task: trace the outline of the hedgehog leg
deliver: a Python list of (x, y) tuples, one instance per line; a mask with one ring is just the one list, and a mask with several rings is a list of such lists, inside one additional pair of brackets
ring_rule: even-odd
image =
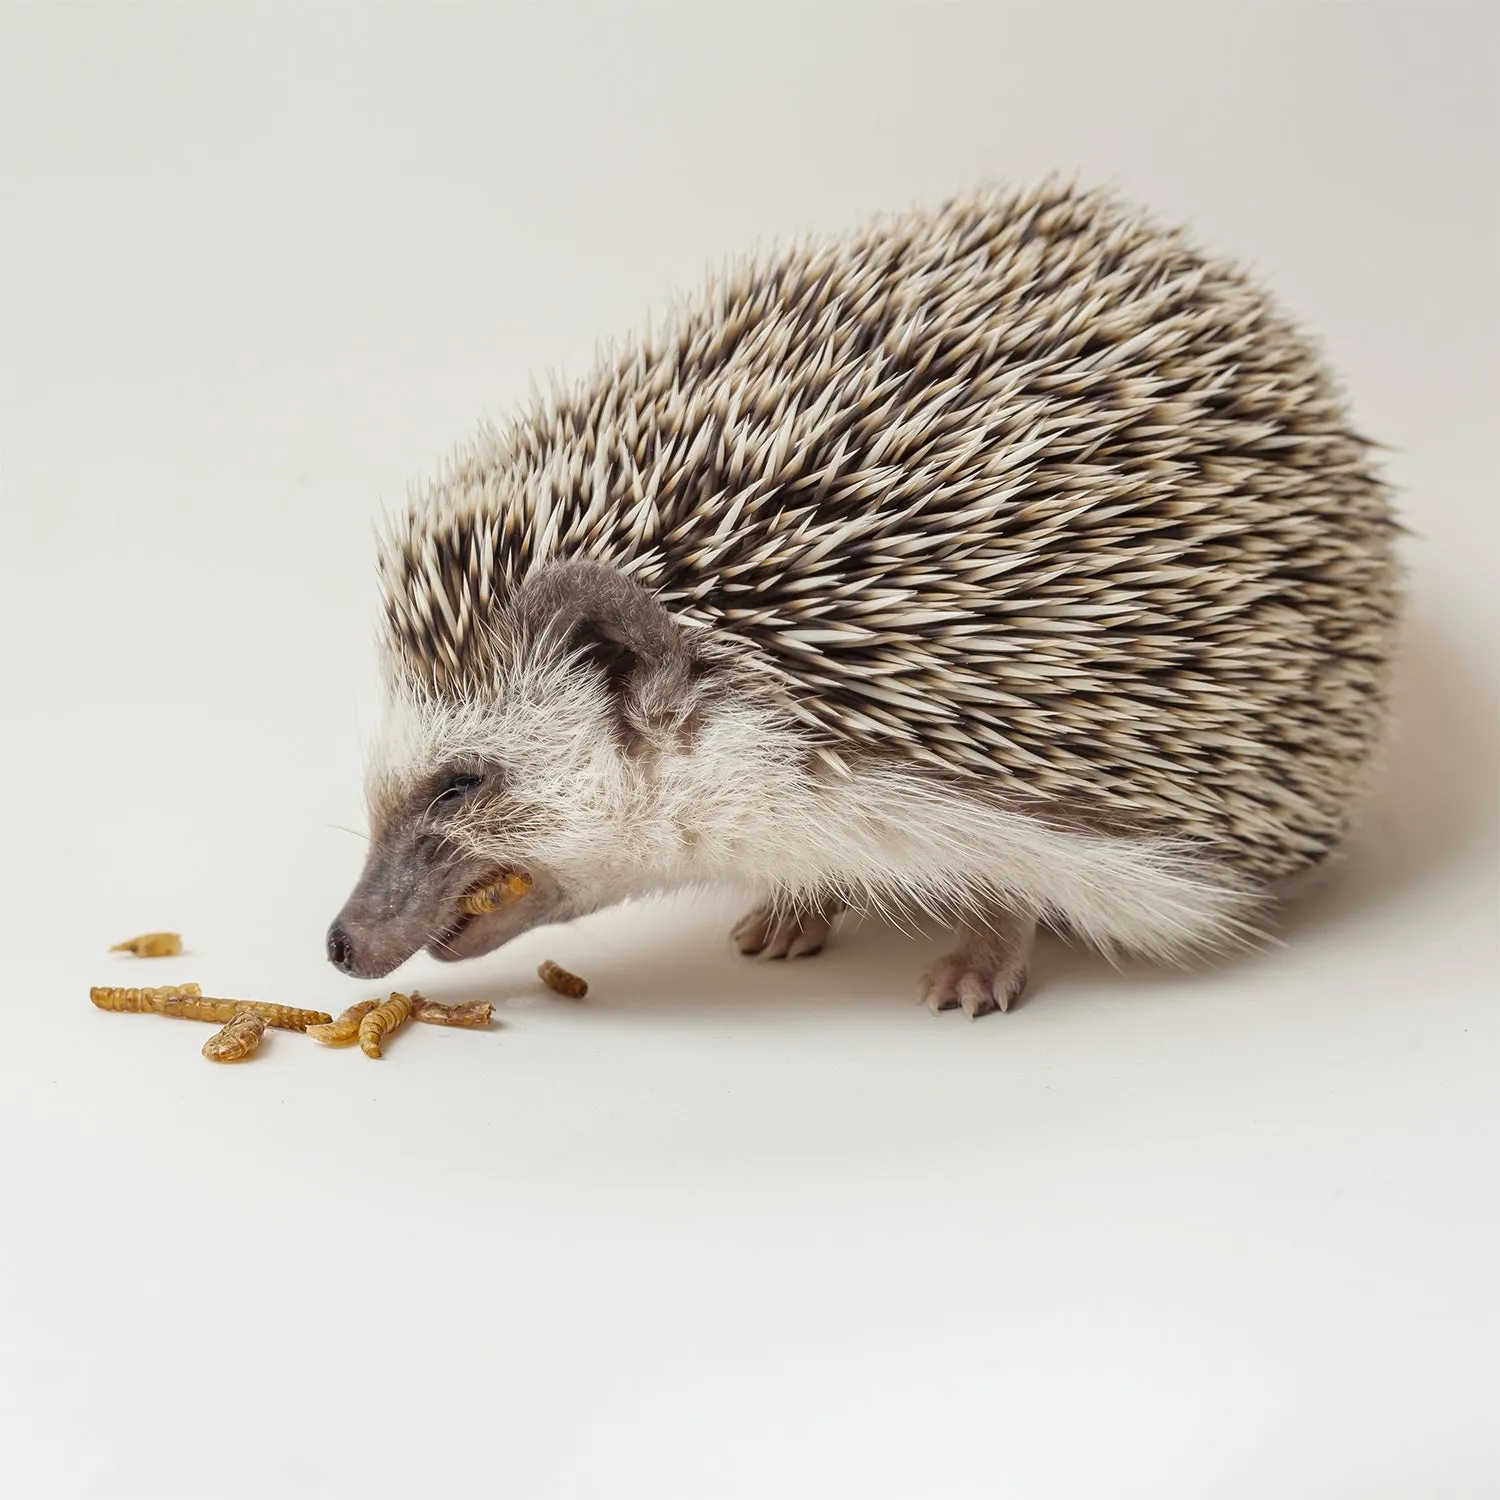
[(1003, 912), (982, 927), (976, 924), (965, 929), (963, 944), (922, 976), (917, 999), (935, 1013), (961, 1007), (971, 1020), (995, 1010), (1006, 1012), (1027, 986), (1029, 960), (1036, 929), (1035, 918)]
[(816, 955), (824, 947), (834, 921), (842, 909), (838, 903), (821, 900), (778, 913), (771, 905), (762, 905), (749, 913), (733, 928), (732, 937), (742, 954), (769, 959), (782, 959)]

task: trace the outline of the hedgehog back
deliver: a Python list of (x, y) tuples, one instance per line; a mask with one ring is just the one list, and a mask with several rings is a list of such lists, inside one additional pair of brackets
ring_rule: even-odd
[(381, 560), (394, 669), (440, 693), (481, 692), (491, 671), (481, 624), (516, 579), (554, 557), (587, 556), (624, 567), (688, 622), (718, 628), (755, 647), (783, 678), (799, 718), (836, 747), (909, 757), (1026, 797), (1044, 796), (1208, 842), (1219, 856), (1264, 879), (1319, 861), (1342, 837), (1383, 725), (1398, 597), (1390, 501), (1315, 349), (1244, 275), (1104, 195), (1051, 185), (1027, 194), (987, 192), (739, 265), (676, 311), (665, 330), (609, 353), (581, 386), (543, 401), (459, 455), (398, 522)]

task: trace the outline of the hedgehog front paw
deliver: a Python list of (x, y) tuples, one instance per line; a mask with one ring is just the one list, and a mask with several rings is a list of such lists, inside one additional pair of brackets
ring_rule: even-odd
[(733, 929), (732, 936), (741, 954), (769, 959), (782, 959), (816, 955), (824, 947), (839, 909), (835, 906), (823, 905), (779, 914), (768, 905), (763, 905), (748, 913)]
[(917, 998), (935, 1015), (945, 1010), (961, 1008), (972, 1020), (996, 1010), (1007, 1011), (1024, 990), (1028, 979), (1027, 967), (999, 966), (973, 963), (961, 953), (946, 958), (922, 977)]
[(972, 1020), (996, 1010), (1006, 1012), (1025, 990), (1035, 923), (1029, 919), (1005, 917), (983, 931), (972, 931), (965, 944), (922, 976), (917, 997), (934, 1015), (960, 1007)]

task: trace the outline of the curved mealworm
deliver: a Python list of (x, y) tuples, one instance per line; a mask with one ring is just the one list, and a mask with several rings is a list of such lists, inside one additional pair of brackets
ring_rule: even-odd
[(377, 998), (359, 1002), (347, 1008), (332, 1023), (307, 1026), (306, 1035), (326, 1045), (343, 1046), (353, 1042), (359, 1038), (361, 1021), (382, 1003)]
[(377, 1059), (381, 1057), (383, 1039), (401, 1026), (411, 1014), (412, 1002), (408, 996), (394, 992), (387, 1000), (376, 1006), (364, 1016), (359, 1025), (359, 1043), (366, 1056)]
[(263, 1038), (267, 1023), (263, 1016), (249, 1011), (240, 1011), (218, 1032), (207, 1040), (202, 1049), (203, 1056), (209, 1060), (224, 1063), (240, 1061), (255, 1051)]

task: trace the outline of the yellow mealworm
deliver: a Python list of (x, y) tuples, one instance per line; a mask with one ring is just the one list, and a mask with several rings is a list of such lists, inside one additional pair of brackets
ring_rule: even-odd
[(394, 992), (387, 1000), (375, 1007), (363, 1017), (359, 1026), (359, 1041), (361, 1048), (367, 1056), (377, 1059), (381, 1057), (383, 1039), (402, 1025), (412, 1013), (412, 1001), (408, 996)]
[(583, 979), (563, 969), (553, 961), (549, 960), (538, 967), (538, 975), (548, 987), (558, 993), (574, 999), (581, 999), (586, 996), (588, 985)]
[(523, 872), (507, 871), (497, 876), (489, 877), (480, 885), (467, 892), (458, 902), (459, 910), (469, 915), (487, 915), (526, 896), (532, 888), (532, 878)]
[(111, 946), (110, 952), (128, 952), (138, 957), (158, 957), (179, 955), (183, 949), (180, 934), (168, 932), (142, 934)]
[(255, 1051), (263, 1038), (266, 1028), (266, 1019), (261, 1015), (248, 1011), (238, 1011), (225, 1026), (206, 1041), (202, 1049), (203, 1056), (209, 1060), (224, 1063), (240, 1061)]
[(202, 996), (199, 985), (184, 985), (154, 989), (137, 989), (121, 987), (94, 987), (90, 993), (93, 1004), (107, 1010), (137, 1013), (152, 1013), (179, 1018), (224, 1023), (232, 1020), (237, 1013), (250, 1012), (260, 1016), (269, 1026), (303, 1032), (309, 1025), (330, 1023), (331, 1018), (327, 1013), (263, 1002)]
[(258, 1015), (271, 1027), (301, 1032), (310, 1025), (330, 1023), (329, 1013), (266, 1002), (235, 999), (205, 997), (198, 1002), (184, 1001), (166, 1002), (161, 1013), (191, 1019), (217, 1020), (231, 1019), (236, 1012), (249, 1012)]
[(361, 1022), (382, 1002), (373, 999), (359, 1002), (349, 1007), (329, 1024), (309, 1025), (305, 1034), (326, 1045), (339, 1046), (350, 1044), (359, 1038)]
[(412, 1019), (419, 1022), (460, 1028), (479, 1029), (490, 1025), (493, 1007), (491, 1002), (476, 1001), (457, 1005), (450, 1005), (430, 1000), (415, 991), (412, 996)]
[(201, 987), (194, 983), (150, 988), (111, 986), (95, 986), (90, 992), (92, 1002), (101, 1009), (127, 1013), (159, 1012), (164, 1001), (201, 998)]
[(205, 997), (202, 1003), (216, 1007), (217, 1014), (207, 1019), (220, 1019), (227, 1011), (231, 1016), (235, 1010), (250, 1012), (262, 1017), (267, 1025), (276, 1028), (301, 1032), (311, 1025), (330, 1024), (332, 1017), (326, 1012), (287, 1006), (269, 1002), (235, 999), (220, 999)]

